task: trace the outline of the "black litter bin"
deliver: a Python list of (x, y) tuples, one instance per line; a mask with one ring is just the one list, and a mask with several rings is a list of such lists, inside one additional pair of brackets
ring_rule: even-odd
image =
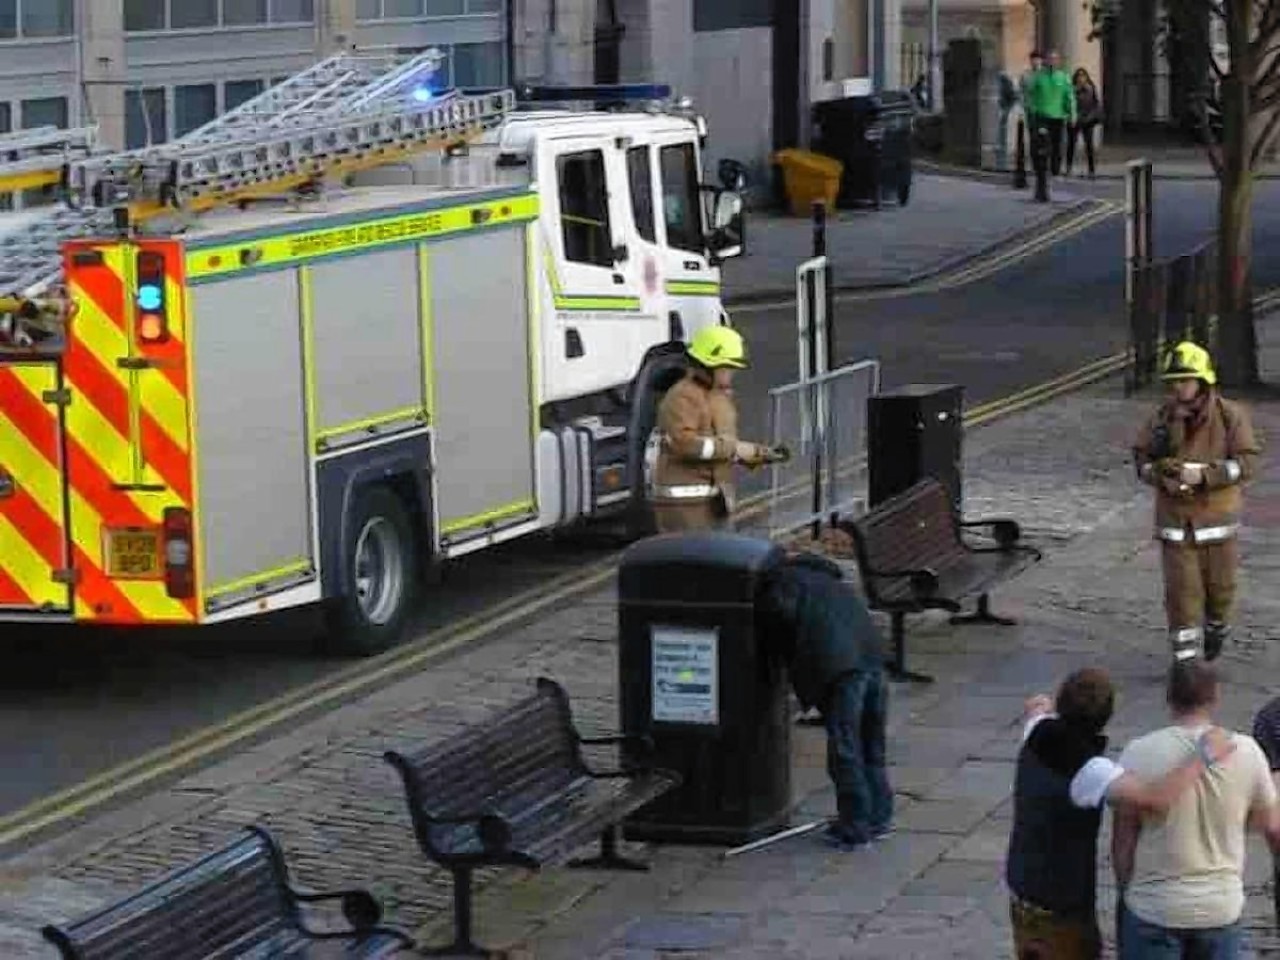
[(650, 735), (656, 748), (655, 763), (682, 774), (683, 784), (642, 809), (623, 825), (627, 839), (733, 845), (750, 842), (787, 824), (790, 805), (790, 749), (789, 690), (783, 665), (770, 655), (756, 624), (756, 606), (763, 578), (783, 560), (783, 550), (768, 541), (715, 532), (651, 538), (628, 549), (619, 572), (620, 682), (621, 719), (625, 732)]
[(816, 103), (812, 111), (814, 130), (812, 141), (814, 151), (842, 161), (844, 169), (836, 207), (847, 208), (861, 202), (873, 202), (878, 205), (883, 198), (896, 198), (901, 205), (909, 203), (912, 181), (912, 131), (915, 111), (909, 91), (885, 91), (878, 94), (851, 97)]

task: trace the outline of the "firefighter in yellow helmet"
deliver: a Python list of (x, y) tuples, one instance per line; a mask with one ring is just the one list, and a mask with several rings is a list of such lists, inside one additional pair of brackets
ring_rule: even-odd
[(1260, 449), (1246, 407), (1223, 398), (1216, 387), (1216, 376), (1208, 351), (1193, 342), (1178, 343), (1165, 359), (1161, 376), (1168, 388), (1166, 400), (1143, 427), (1133, 450), (1139, 478), (1155, 488), (1155, 536), (1161, 543), (1166, 615), (1175, 659), (1189, 659), (1202, 654), (1210, 661), (1219, 655), (1229, 631), (1234, 605), (1238, 559), (1237, 535), (1242, 507), (1242, 485), (1251, 478)]
[(729, 527), (734, 505), (732, 467), (736, 462), (754, 468), (768, 461), (773, 453), (765, 446), (738, 440), (737, 413), (732, 393), (733, 372), (748, 366), (745, 343), (739, 332), (727, 326), (711, 326), (697, 331), (687, 349), (688, 369), (684, 377), (668, 390), (659, 407), (656, 427), (662, 439), (651, 494), (657, 528), (661, 533)]

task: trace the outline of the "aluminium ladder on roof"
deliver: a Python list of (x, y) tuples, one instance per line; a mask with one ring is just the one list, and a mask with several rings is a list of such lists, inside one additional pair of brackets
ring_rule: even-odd
[(391, 161), (415, 150), (464, 142), (500, 124), (515, 108), (515, 94), (506, 90), (467, 95), (456, 91), (423, 96), (420, 90), (444, 58), (432, 49), (408, 59), (391, 56), (335, 55), (274, 87), (175, 142), (134, 151), (88, 157), (71, 163), (66, 174), (74, 206), (57, 208), (36, 223), (0, 237), (0, 293), (37, 294), (60, 281), (62, 244), (67, 240), (111, 233), (115, 224), (111, 207), (126, 204), (141, 205), (136, 218), (162, 212), (168, 206), (192, 212), (288, 189), (309, 181)]
[(87, 127), (65, 130), (50, 126), (42, 127), (0, 135), (0, 194), (57, 184), (66, 165), (79, 157), (91, 154), (96, 140), (96, 127)]

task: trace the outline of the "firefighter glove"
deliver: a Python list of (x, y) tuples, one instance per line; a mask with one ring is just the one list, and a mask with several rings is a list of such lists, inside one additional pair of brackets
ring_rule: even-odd
[(755, 466), (764, 462), (768, 450), (756, 444), (744, 441), (737, 441), (735, 448), (735, 459), (749, 466)]
[(1171, 477), (1166, 475), (1161, 479), (1160, 484), (1162, 490), (1168, 495), (1181, 498), (1190, 496), (1195, 492), (1192, 488), (1183, 483), (1179, 477)]

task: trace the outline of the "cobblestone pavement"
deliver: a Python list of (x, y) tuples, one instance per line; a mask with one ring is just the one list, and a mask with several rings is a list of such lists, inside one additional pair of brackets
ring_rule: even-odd
[[(1094, 201), (1063, 189), (1050, 204), (1035, 204), (1028, 193), (965, 178), (917, 174), (911, 200), (906, 208), (889, 201), (878, 211), (871, 208), (842, 211), (828, 223), (828, 249), (836, 285), (845, 288), (905, 285), (979, 257), (996, 247), (1047, 228), (1056, 218), (1077, 212)], [(812, 224), (805, 218), (753, 215), (748, 226), (746, 255), (726, 263), (722, 269), (728, 302), (794, 296), (797, 250), (811, 250)]]
[[(518, 957), (653, 960), (668, 956), (806, 958), (1005, 957), (1008, 941), (1001, 867), (1009, 817), (1008, 798), (1022, 699), (1086, 660), (1105, 664), (1118, 678), (1122, 701), (1111, 733), (1116, 746), (1163, 721), (1160, 683), (1164, 664), (1156, 557), (1148, 538), (1149, 507), (1126, 461), (1127, 442), (1150, 401), (1117, 399), (1118, 384), (1110, 383), (972, 431), (966, 440), (966, 511), (970, 516), (1013, 515), (1046, 551), (1046, 560), (995, 595), (996, 609), (1021, 618), (1019, 628), (954, 627), (923, 617), (908, 627), (909, 660), (940, 679), (932, 687), (896, 686), (890, 731), (891, 777), (898, 799), (898, 834), (869, 851), (840, 855), (805, 837), (726, 862), (711, 848), (655, 847), (650, 874), (620, 876), (563, 870), (487, 883), (477, 903), (479, 934)], [(0, 864), (0, 957), (47, 957), (35, 934), (41, 924), (78, 915), (221, 843), (245, 824), (263, 823), (281, 839), (298, 883), (319, 888), (366, 884), (384, 899), (390, 920), (435, 940), (448, 922), (448, 880), (418, 857), (396, 779), (380, 752), (430, 743), (522, 694), (536, 675), (554, 676), (566, 685), (587, 732), (615, 728), (615, 603), (610, 588), (304, 725)], [(1273, 446), (1265, 476), (1252, 493), (1241, 626), (1253, 638), (1271, 640), (1280, 602), (1273, 590), (1280, 559), (1280, 475)], [(796, 823), (830, 814), (834, 802), (824, 774), (821, 731), (797, 726), (793, 745)], [(1267, 691), (1280, 645), (1226, 655), (1228, 720), (1243, 725)], [(1266, 914), (1267, 858), (1255, 847), (1250, 866), (1250, 920), (1258, 944), (1272, 945)], [(1263, 434), (1280, 437), (1280, 407), (1255, 411)]]

